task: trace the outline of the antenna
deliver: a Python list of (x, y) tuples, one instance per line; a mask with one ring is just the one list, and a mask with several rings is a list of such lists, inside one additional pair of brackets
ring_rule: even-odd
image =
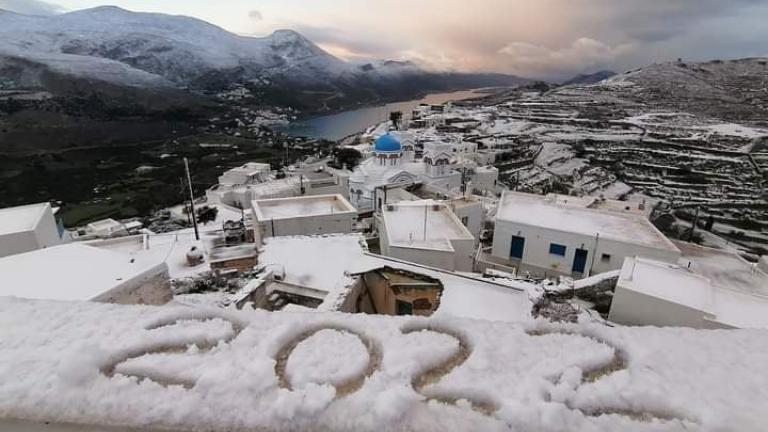
[(195, 235), (196, 240), (198, 241), (200, 240), (197, 223), (195, 210), (194, 203), (194, 197), (192, 185), (190, 172), (188, 163), (188, 159), (185, 157), (183, 158), (184, 162), (185, 168), (189, 188), (190, 206)]

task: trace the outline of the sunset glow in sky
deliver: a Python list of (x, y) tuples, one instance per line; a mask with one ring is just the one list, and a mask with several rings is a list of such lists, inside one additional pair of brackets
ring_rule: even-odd
[(356, 0), (52, 0), (0, 0), (0, 8), (26, 13), (57, 13), (110, 4), (132, 10), (194, 16), (243, 35), (263, 36), (278, 28), (290, 28), (300, 32), (334, 55), (353, 61), (375, 58), (417, 61), (428, 67), (442, 69), (507, 72), (531, 77), (555, 79), (602, 69), (621, 71), (653, 62), (677, 59), (700, 60), (768, 55), (768, 2), (760, 0)]

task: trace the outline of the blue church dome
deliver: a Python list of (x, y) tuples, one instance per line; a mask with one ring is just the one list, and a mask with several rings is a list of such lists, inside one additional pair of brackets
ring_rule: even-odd
[(401, 151), (401, 144), (399, 140), (390, 134), (388, 133), (383, 135), (376, 140), (374, 144), (374, 152), (379, 152), (392, 153)]

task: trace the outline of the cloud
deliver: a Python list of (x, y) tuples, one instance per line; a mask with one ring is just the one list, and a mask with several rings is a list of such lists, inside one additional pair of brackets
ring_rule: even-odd
[(497, 52), (510, 58), (510, 67), (514, 72), (537, 75), (548, 75), (554, 70), (560, 73), (575, 73), (590, 69), (607, 67), (613, 64), (619, 56), (628, 53), (632, 48), (631, 44), (612, 47), (602, 42), (585, 37), (574, 40), (569, 46), (556, 49), (552, 49), (542, 46), (525, 42), (510, 42)]
[(257, 21), (261, 21), (263, 20), (263, 16), (261, 12), (257, 10), (252, 10), (248, 13), (248, 17), (252, 20)]
[(6, 10), (22, 14), (31, 15), (52, 15), (64, 12), (65, 10), (61, 6), (41, 0), (0, 0), (0, 9)]
[(506, 72), (536, 78), (558, 80), (604, 68), (620, 72), (650, 63), (683, 57), (691, 61), (763, 54), (768, 27), (758, 21), (768, 15), (768, 0), (675, 0), (669, 1), (621, 0), (478, 0), (470, 6), (463, 0), (382, 0), (377, 2), (332, 0), (321, 2), (307, 2), (300, 0), (281, 0), (280, 5), (270, 4), (270, 18), (281, 19), (280, 27), (292, 28), (344, 58), (373, 57), (400, 60), (413, 60), (444, 69)]

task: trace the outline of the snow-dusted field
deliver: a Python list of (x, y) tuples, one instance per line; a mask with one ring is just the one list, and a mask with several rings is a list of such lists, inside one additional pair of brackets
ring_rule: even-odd
[(698, 331), (686, 329), (610, 328), (595, 325), (558, 327), (542, 322), (501, 323), (451, 318), (429, 319), (319, 313), (277, 313), (34, 301), (0, 297), (0, 418), (72, 423), (195, 430), (378, 430), (653, 431), (763, 431), (768, 420), (768, 375), (760, 370), (768, 359), (768, 331)]

